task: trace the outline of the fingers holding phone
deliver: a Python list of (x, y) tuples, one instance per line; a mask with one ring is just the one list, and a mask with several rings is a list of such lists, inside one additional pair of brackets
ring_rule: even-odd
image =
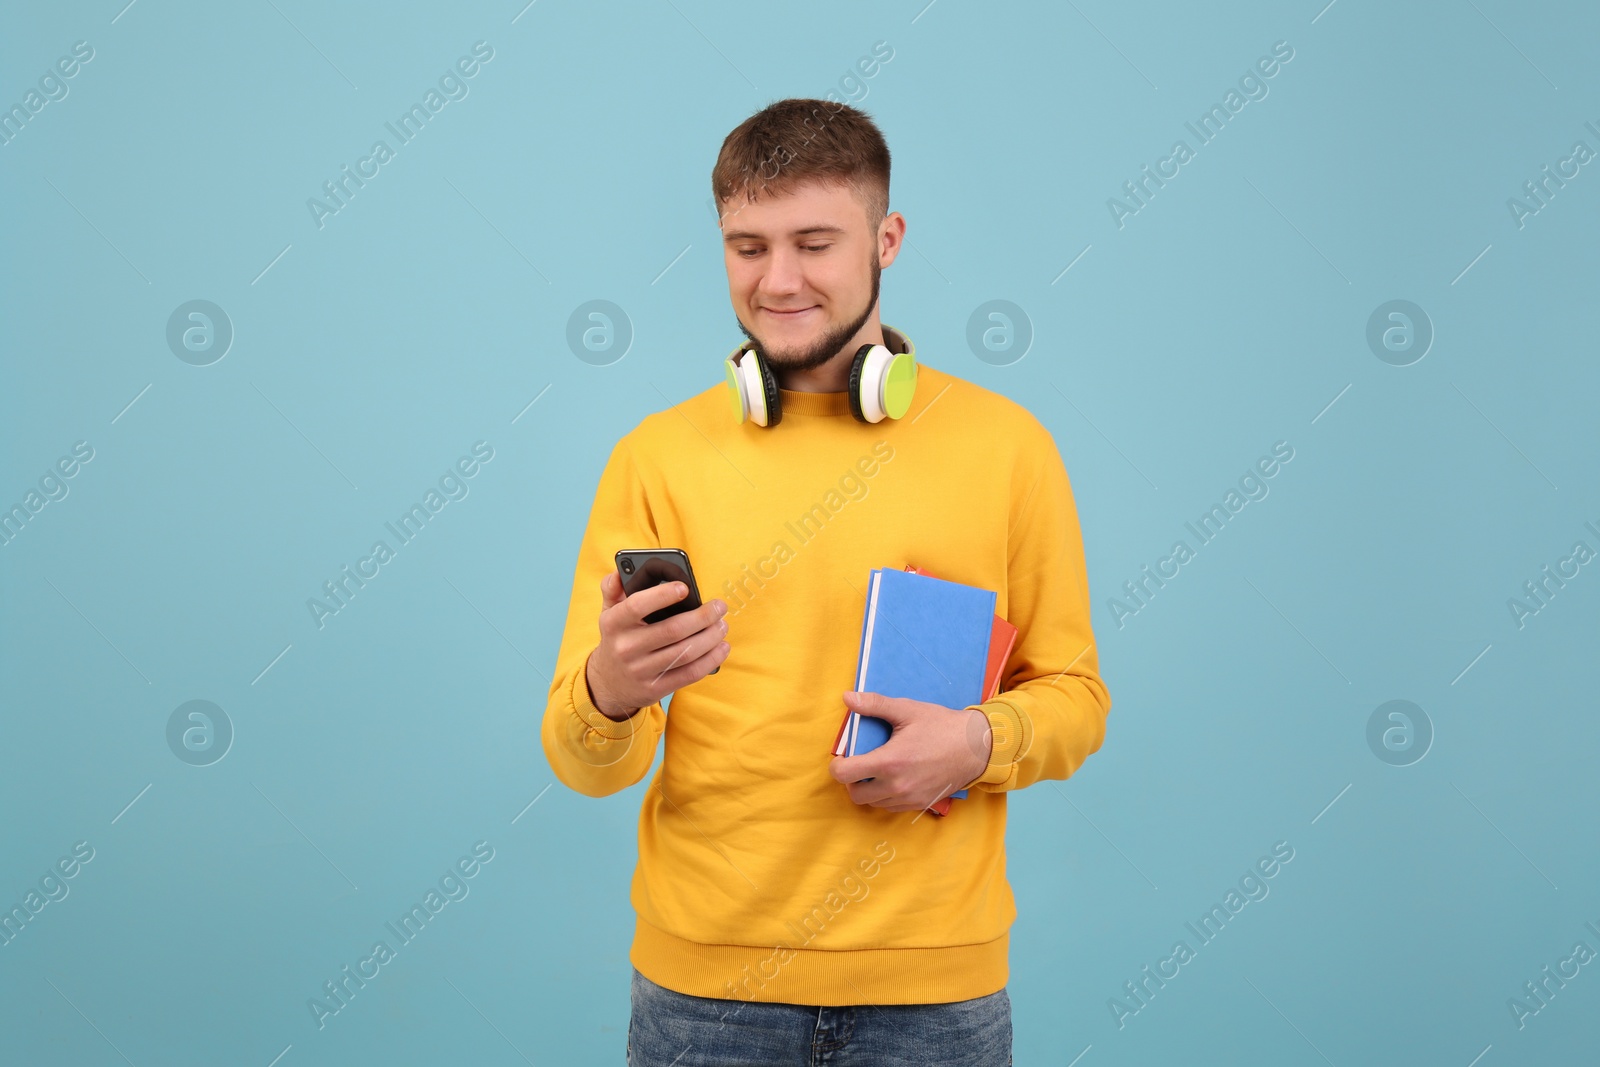
[(600, 643), (588, 660), (588, 684), (596, 706), (609, 717), (620, 719), (718, 670), (732, 647), (724, 640), (728, 627), (722, 618), (728, 606), (719, 599), (701, 605), (686, 553), (675, 549), (618, 551), (616, 573), (608, 573), (601, 582)]

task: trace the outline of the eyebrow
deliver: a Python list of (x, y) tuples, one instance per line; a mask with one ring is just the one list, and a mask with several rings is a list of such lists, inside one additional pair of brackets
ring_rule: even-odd
[[(821, 233), (842, 234), (846, 232), (842, 227), (822, 224), (815, 224), (810, 226), (791, 231), (791, 236), (798, 236)], [(749, 239), (765, 239), (765, 235), (750, 231), (730, 231), (724, 235), (725, 242), (729, 241)]]

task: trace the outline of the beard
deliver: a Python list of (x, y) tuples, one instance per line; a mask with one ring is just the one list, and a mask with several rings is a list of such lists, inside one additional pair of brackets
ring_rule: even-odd
[(874, 257), (870, 265), (871, 283), (869, 296), (862, 310), (854, 319), (827, 330), (812, 344), (798, 349), (774, 350), (759, 338), (736, 317), (740, 330), (753, 344), (765, 362), (771, 367), (788, 371), (807, 371), (822, 366), (839, 354), (841, 350), (864, 326), (878, 302), (881, 268)]

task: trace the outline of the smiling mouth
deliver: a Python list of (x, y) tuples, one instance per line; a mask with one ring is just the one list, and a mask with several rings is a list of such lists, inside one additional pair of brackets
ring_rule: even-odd
[(786, 311), (769, 308), (762, 308), (770, 314), (780, 318), (793, 318), (807, 311), (815, 309), (813, 307), (797, 309)]

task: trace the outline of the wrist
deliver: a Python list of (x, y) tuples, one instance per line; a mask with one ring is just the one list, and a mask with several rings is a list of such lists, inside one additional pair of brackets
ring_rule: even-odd
[(992, 724), (985, 711), (981, 706), (968, 707), (967, 739), (972, 758), (969, 779), (963, 788), (969, 788), (986, 776), (992, 760), (994, 743), (994, 734)]
[(621, 706), (605, 698), (603, 692), (597, 694), (590, 669), (593, 655), (586, 661), (584, 675), (585, 685), (590, 701), (598, 712), (610, 720), (621, 722), (629, 718), (640, 709), (636, 707), (631, 708)]

